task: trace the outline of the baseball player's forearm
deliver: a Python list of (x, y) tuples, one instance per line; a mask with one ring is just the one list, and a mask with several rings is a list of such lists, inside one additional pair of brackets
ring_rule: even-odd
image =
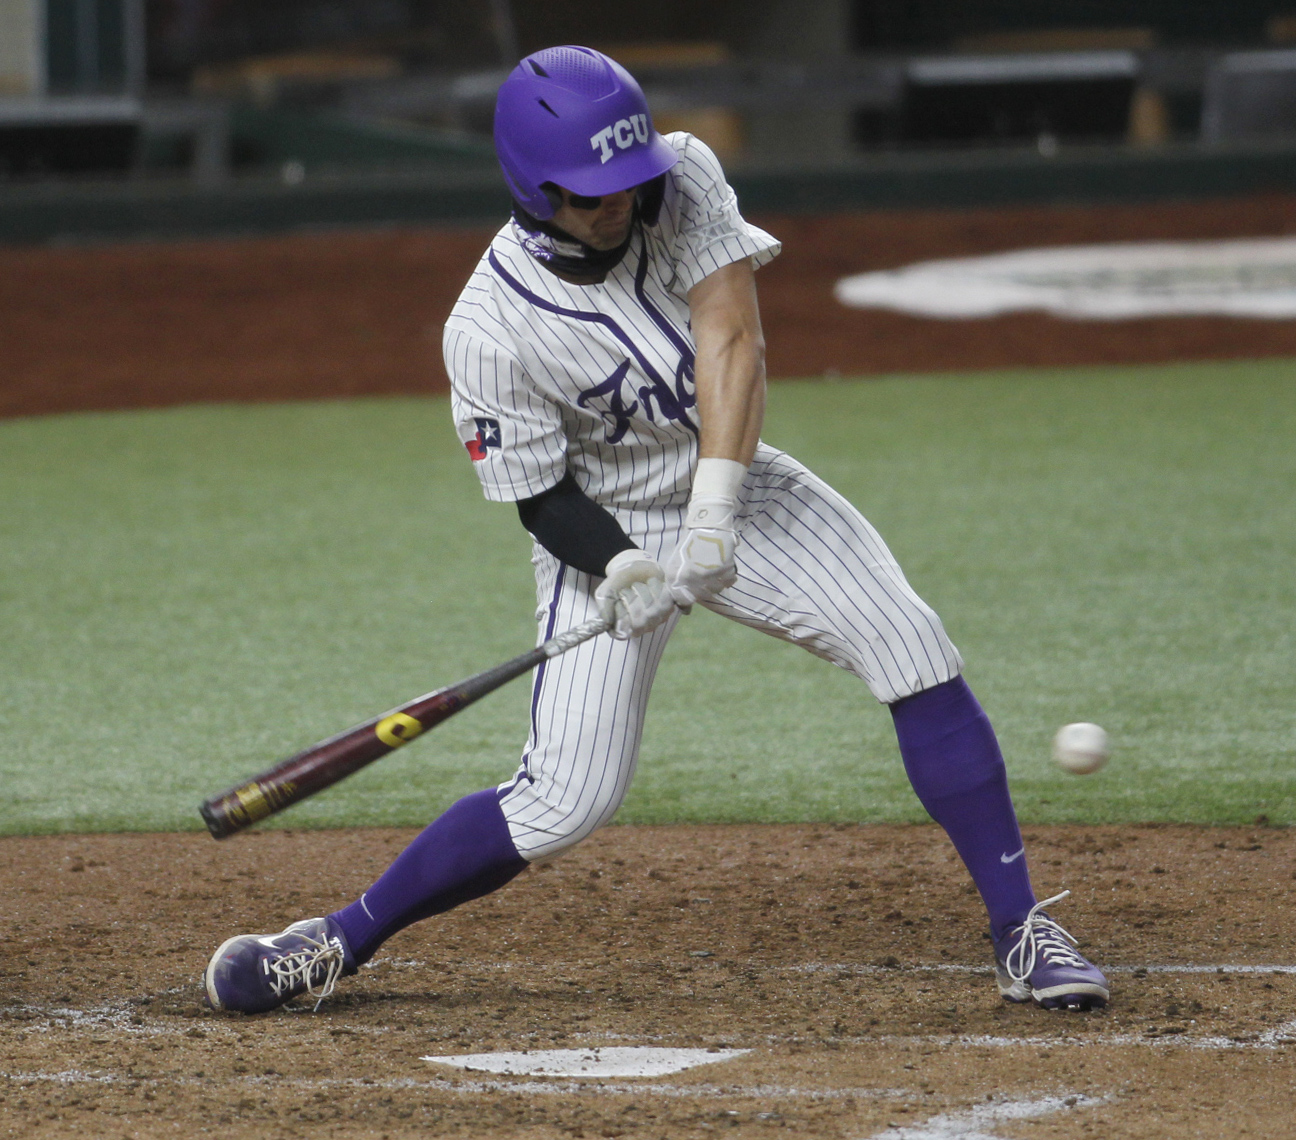
[(558, 484), (539, 495), (518, 503), (519, 516), (524, 526), (541, 545), (561, 561), (578, 569), (597, 576), (604, 575), (608, 562), (619, 552), (636, 548), (634, 543), (611, 514), (581, 491), (569, 471)]
[(760, 322), (753, 270), (746, 259), (716, 270), (689, 292), (691, 322), (696, 344), (695, 383), (700, 429), (699, 457), (725, 459), (749, 466), (759, 439), (765, 407), (764, 340)]
[(765, 405), (764, 345), (751, 262), (746, 259), (728, 265), (702, 279), (689, 293), (691, 327), (695, 337), (695, 389), (700, 428), (699, 451), (682, 539), (666, 563), (667, 578), (674, 601), (684, 608), (714, 597), (736, 581), (737, 512), (740, 489), (759, 440)]

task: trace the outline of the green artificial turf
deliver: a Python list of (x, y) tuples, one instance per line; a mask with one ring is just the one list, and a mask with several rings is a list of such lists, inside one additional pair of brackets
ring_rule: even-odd
[[(0, 832), (201, 827), (194, 807), (203, 796), (353, 722), (525, 650), (533, 637), (529, 542), (510, 507), (486, 504), (451, 428), (445, 401), (394, 399), (34, 418), (0, 423)], [(1151, 368), (1020, 372), (774, 385), (764, 438), (801, 458), (857, 503), (890, 542), (916, 588), (937, 607), (968, 662), (966, 674), (999, 729), (1024, 821), (1170, 820), (1235, 823), (1296, 821), (1296, 364), (1272, 361)], [(904, 778), (887, 714), (857, 681), (802, 652), (699, 611), (682, 622), (658, 676), (637, 780), (618, 819), (629, 821), (923, 820)], [(284, 826), (423, 823), (457, 796), (509, 777), (525, 734), (528, 687), (522, 679), (381, 762), (278, 818)], [(1068, 720), (1096, 720), (1111, 732), (1116, 755), (1104, 771), (1083, 779), (1060, 772), (1048, 757), (1051, 732)]]

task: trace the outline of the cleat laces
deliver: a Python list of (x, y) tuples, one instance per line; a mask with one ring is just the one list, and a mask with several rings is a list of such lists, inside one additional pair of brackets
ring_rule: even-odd
[(1083, 967), (1088, 965), (1087, 961), (1076, 952), (1078, 941), (1056, 922), (1043, 913), (1043, 908), (1069, 897), (1070, 891), (1066, 890), (1059, 894), (1036, 904), (1030, 911), (1019, 930), (1019, 940), (1005, 958), (1004, 966), (1011, 979), (1016, 982), (1027, 982), (1040, 958), (1048, 965)]
[(344, 967), (343, 947), (335, 941), (320, 941), (304, 935), (297, 935), (307, 946), (273, 958), (263, 958), (263, 969), (268, 976), (269, 984), (277, 997), (288, 999), (303, 991), (310, 997), (316, 998), (315, 1011), (333, 992)]

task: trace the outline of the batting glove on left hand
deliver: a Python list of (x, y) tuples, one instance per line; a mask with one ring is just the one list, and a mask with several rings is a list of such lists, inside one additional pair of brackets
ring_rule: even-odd
[(614, 624), (609, 631), (613, 639), (624, 640), (639, 636), (654, 629), (667, 619), (675, 606), (663, 569), (657, 561), (640, 548), (619, 552), (607, 563), (605, 580), (595, 589), (595, 598), (601, 618)]
[(677, 604), (683, 608), (711, 598), (737, 581), (735, 558), (737, 538), (734, 528), (734, 503), (728, 498), (694, 497), (689, 504), (685, 536), (668, 560), (666, 570), (671, 592)]

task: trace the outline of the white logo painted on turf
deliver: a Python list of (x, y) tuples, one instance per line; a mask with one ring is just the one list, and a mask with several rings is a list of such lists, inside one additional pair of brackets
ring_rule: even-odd
[(934, 318), (975, 318), (1022, 310), (1041, 310), (1065, 317), (1088, 319), (1125, 319), (1145, 316), (1214, 314), (1277, 319), (1296, 317), (1296, 237), (1214, 241), (1127, 243), (1019, 250), (980, 257), (935, 260), (841, 279), (833, 289), (838, 302), (850, 307), (890, 309)]

